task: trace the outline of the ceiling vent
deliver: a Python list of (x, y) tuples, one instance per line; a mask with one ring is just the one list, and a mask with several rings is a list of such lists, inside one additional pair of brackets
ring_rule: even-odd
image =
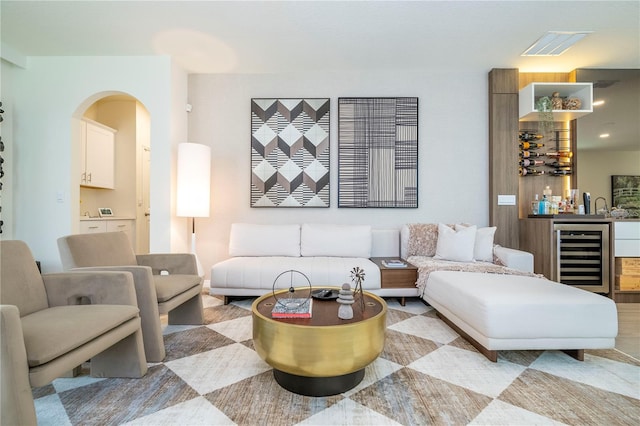
[(556, 56), (560, 55), (587, 35), (593, 31), (578, 31), (574, 32), (566, 31), (549, 31), (528, 48), (521, 56)]

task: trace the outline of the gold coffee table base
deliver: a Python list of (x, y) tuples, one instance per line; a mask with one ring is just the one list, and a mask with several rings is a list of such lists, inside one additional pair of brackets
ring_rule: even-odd
[(356, 386), (364, 377), (364, 368), (376, 359), (384, 348), (387, 306), (383, 299), (365, 291), (365, 308), (363, 313), (359, 301), (352, 305), (354, 312), (354, 318), (350, 320), (339, 319), (337, 315), (339, 304), (334, 300), (313, 300), (312, 318), (304, 319), (271, 319), (271, 310), (275, 301), (271, 293), (257, 299), (252, 306), (254, 348), (261, 358), (274, 368), (274, 376), (277, 382), (286, 389), (299, 394), (314, 396), (324, 396), (344, 392)]

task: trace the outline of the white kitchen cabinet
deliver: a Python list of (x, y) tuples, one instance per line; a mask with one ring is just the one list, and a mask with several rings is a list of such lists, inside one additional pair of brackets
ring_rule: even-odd
[(102, 124), (90, 120), (82, 119), (81, 168), (81, 186), (111, 189), (115, 188), (115, 135), (117, 131)]
[(614, 257), (640, 257), (640, 221), (629, 220), (627, 221), (618, 221), (614, 222)]
[(135, 237), (134, 232), (135, 232), (134, 219), (128, 218), (81, 218), (80, 223), (79, 232), (82, 233), (116, 232), (125, 232), (127, 235), (132, 246), (135, 241)]

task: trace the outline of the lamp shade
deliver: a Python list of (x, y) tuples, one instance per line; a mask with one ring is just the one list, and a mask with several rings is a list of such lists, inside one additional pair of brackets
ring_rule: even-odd
[(208, 217), (210, 213), (210, 187), (211, 153), (210, 147), (205, 145), (193, 143), (180, 143), (178, 147), (177, 174), (177, 199), (176, 212), (177, 216), (192, 217)]

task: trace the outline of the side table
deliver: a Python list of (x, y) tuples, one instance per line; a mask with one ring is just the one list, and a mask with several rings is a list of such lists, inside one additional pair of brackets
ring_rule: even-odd
[[(375, 257), (369, 259), (376, 264), (380, 270), (381, 276), (381, 288), (411, 288), (415, 287), (418, 276), (418, 268), (410, 263), (397, 257)], [(382, 262), (384, 260), (401, 260), (408, 265), (405, 267), (391, 267), (391, 268), (384, 266)], [(401, 297), (400, 302), (403, 307), (405, 304), (405, 297)]]

